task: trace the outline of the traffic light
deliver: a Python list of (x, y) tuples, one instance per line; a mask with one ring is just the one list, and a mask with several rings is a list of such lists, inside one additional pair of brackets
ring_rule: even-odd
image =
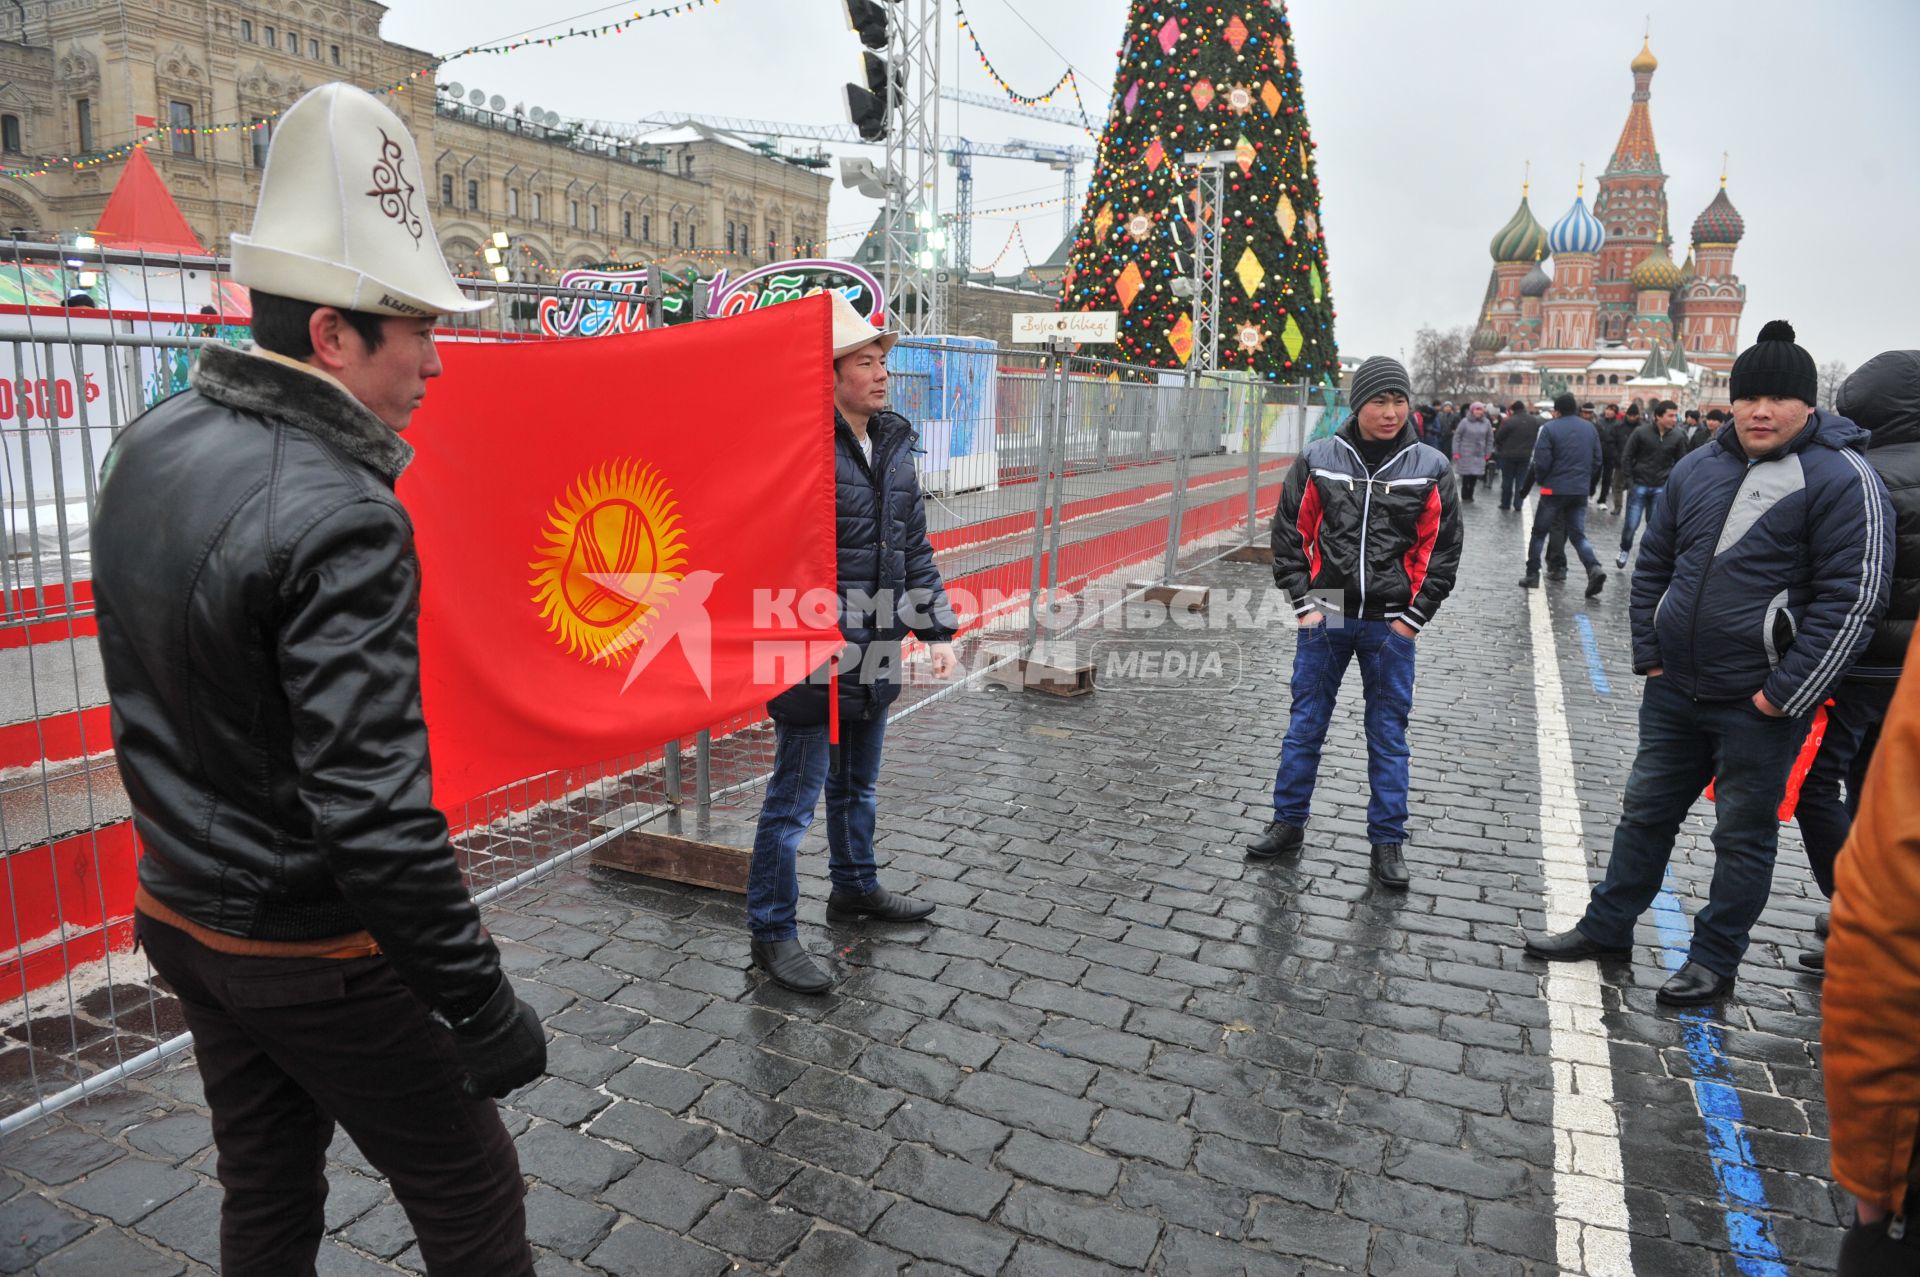
[(844, 0), (848, 24), (863, 44), (863, 83), (848, 83), (846, 93), (849, 119), (863, 140), (873, 142), (883, 141), (887, 135), (889, 110), (888, 89), (889, 66), (883, 54), (889, 44), (890, 20), (886, 5), (891, 0)]

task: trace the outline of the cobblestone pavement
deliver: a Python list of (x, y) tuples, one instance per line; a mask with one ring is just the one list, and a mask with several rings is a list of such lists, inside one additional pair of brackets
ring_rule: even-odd
[[(1551, 1274), (1557, 1263), (1553, 1086), (1542, 968), (1517, 953), (1520, 932), (1543, 924), (1532, 641), (1520, 575), (1520, 520), (1483, 501), (1469, 508), (1461, 589), (1423, 638), (1414, 727), (1413, 890), (1375, 893), (1366, 880), (1365, 767), (1355, 674), (1332, 730), (1307, 848), (1297, 864), (1247, 865), (1238, 847), (1262, 826), (1286, 715), (1292, 632), (1162, 633), (1160, 647), (1237, 642), (1244, 677), (1155, 692), (1114, 684), (1082, 701), (969, 690), (932, 702), (891, 728), (882, 793), (884, 879), (940, 904), (932, 923), (884, 932), (826, 925), (823, 843), (813, 837), (803, 859), (803, 939), (833, 957), (843, 981), (830, 998), (800, 999), (750, 973), (739, 899), (588, 870), (564, 871), (488, 911), (513, 977), (552, 1030), (551, 1076), (510, 1100), (542, 1274), (979, 1274)], [(1819, 902), (1789, 831), (1775, 893), (1733, 999), (1719, 1015), (1680, 1017), (1653, 1004), (1674, 920), (1644, 922), (1634, 962), (1606, 968), (1603, 996), (1634, 1272), (1647, 1277), (1828, 1271), (1839, 1237), (1817, 1070), (1818, 984), (1791, 964)], [(0, 1148), (0, 1272), (129, 1277), (203, 1271), (214, 1262), (218, 1202), (205, 1106), (189, 1062), (51, 1118)], [(1624, 577), (1616, 573), (1601, 600), (1584, 602), (1575, 584), (1547, 588), (1591, 864), (1603, 862), (1631, 749), (1638, 685), (1627, 668)], [(336, 1144), (322, 1274), (419, 1271), (408, 1226), (384, 1186), (344, 1140)], [(1680, 909), (1699, 904), (1711, 863), (1697, 817), (1672, 874)], [(1266, 569), (1217, 563), (1197, 575), (1219, 588), (1264, 589)], [(1702, 1119), (1701, 1082), (1739, 1103)], [(1591, 523), (1606, 558), (1618, 524), (1598, 514)]]

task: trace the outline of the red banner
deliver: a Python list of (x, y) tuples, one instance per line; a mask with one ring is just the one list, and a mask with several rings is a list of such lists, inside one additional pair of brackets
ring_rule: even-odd
[(443, 343), (444, 376), (433, 382), (406, 438), (418, 450), (398, 489), (415, 522), (422, 577), (420, 624), (423, 700), (431, 735), (436, 801), (446, 810), (512, 781), (626, 756), (751, 710), (807, 673), (806, 640), (838, 635), (832, 620), (795, 603), (836, 584), (829, 299), (820, 295), (741, 316), (616, 337), (498, 345)]

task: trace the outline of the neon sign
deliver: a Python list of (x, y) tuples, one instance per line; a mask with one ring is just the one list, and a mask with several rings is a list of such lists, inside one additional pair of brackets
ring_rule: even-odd
[[(691, 268), (679, 275), (663, 273), (666, 289), (661, 306), (666, 325), (691, 320), (695, 290), (704, 288), (707, 317), (729, 317), (830, 289), (843, 293), (862, 316), (878, 324), (884, 319), (886, 298), (876, 277), (852, 263), (823, 259), (802, 259), (764, 265), (734, 279), (726, 269), (706, 278)], [(605, 297), (544, 297), (537, 306), (540, 329), (550, 337), (602, 336), (643, 331), (650, 326), (646, 300), (647, 272), (581, 269), (564, 273), (560, 287), (605, 293)]]

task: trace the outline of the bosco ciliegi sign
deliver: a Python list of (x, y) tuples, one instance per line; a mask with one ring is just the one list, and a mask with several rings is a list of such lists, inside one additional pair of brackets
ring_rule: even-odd
[[(771, 264), (732, 279), (726, 269), (706, 278), (691, 272), (666, 276), (668, 291), (662, 306), (668, 325), (692, 318), (689, 303), (695, 289), (706, 289), (706, 315), (711, 318), (729, 317), (830, 289), (844, 293), (860, 315), (880, 325), (884, 317), (886, 300), (878, 280), (865, 269), (847, 262), (822, 259), (800, 259)], [(542, 298), (537, 309), (540, 327), (548, 337), (597, 336), (643, 331), (648, 327), (645, 271), (607, 271), (582, 269), (568, 271), (560, 279), (561, 288), (594, 290), (608, 294), (607, 298)]]
[(1117, 336), (1117, 312), (1088, 312), (1067, 311), (1018, 313), (1013, 318), (1012, 341), (1016, 343), (1036, 343), (1055, 338), (1061, 338), (1084, 343), (1113, 343)]

